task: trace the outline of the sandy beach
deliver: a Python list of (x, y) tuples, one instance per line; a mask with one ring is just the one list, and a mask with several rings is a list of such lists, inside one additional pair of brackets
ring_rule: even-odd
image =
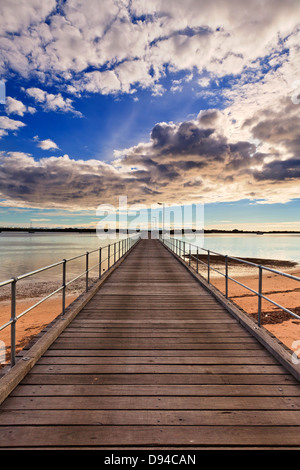
[[(28, 342), (60, 314), (62, 309), (62, 301), (61, 294), (57, 294), (18, 320), (17, 325), (17, 351), (21, 350)], [(293, 351), (293, 342), (300, 340), (300, 321), (292, 317), (267, 301), (262, 300), (262, 326)], [(263, 293), (279, 304), (300, 315), (300, 283), (296, 281), (265, 271), (263, 275)], [(255, 295), (233, 281), (228, 281), (228, 288), (229, 298), (239, 307), (257, 322), (257, 313), (258, 299)], [(257, 268), (247, 267), (232, 263), (229, 267), (229, 276), (248, 286), (254, 290), (258, 290), (258, 277)], [(44, 286), (35, 285), (25, 294), (25, 289), (17, 301), (17, 314), (22, 312), (41, 299), (36, 295), (41, 288), (45, 296)], [(266, 265), (274, 269), (300, 277), (300, 267), (290, 262), (264, 260), (260, 260), (262, 264)], [(8, 297), (0, 299), (0, 326), (10, 319), (10, 301)], [(225, 293), (225, 278), (217, 273), (211, 270), (210, 282), (223, 293)], [(6, 344), (6, 360), (9, 361), (10, 351), (10, 327), (0, 332), (0, 339)], [(82, 289), (78, 289), (68, 292), (66, 302), (66, 307), (79, 296)], [(220, 260), (212, 260), (212, 266), (224, 273), (224, 265)], [(206, 279), (207, 273), (207, 268), (199, 263), (199, 271)], [(196, 267), (196, 263), (190, 263)]]
[[(61, 296), (57, 295), (49, 299), (26, 314), (17, 321), (16, 332), (16, 348), (17, 352), (23, 349), (25, 345), (56, 318), (62, 311), (62, 301)], [(0, 340), (3, 341), (6, 347), (6, 361), (9, 361), (10, 355), (10, 326), (1, 331), (0, 334)], [(0, 305), (1, 309), (0, 318), (0, 323), (1, 325), (8, 321), (10, 317), (10, 301), (2, 301)], [(28, 308), (40, 300), (40, 298), (32, 298), (28, 299), (22, 299), (18, 304), (18, 313), (20, 313)], [(77, 294), (72, 294), (66, 297), (66, 308), (77, 296)]]

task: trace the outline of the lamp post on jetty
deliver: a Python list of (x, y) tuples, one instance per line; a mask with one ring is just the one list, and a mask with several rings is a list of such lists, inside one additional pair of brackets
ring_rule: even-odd
[(158, 202), (157, 204), (160, 205), (164, 206), (163, 207), (163, 219), (162, 232), (162, 236), (164, 239), (164, 232), (165, 216), (165, 203)]

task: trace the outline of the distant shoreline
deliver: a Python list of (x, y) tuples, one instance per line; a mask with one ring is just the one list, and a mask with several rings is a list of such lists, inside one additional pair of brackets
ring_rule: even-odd
[[(241, 261), (237, 261), (240, 260), (245, 261), (256, 265), (260, 265), (273, 268), (276, 267), (289, 268), (293, 268), (299, 266), (298, 262), (290, 260), (283, 260), (263, 258), (245, 257), (241, 258), (228, 256), (230, 265), (241, 266)], [(225, 255), (216, 255), (210, 253), (210, 259), (211, 263), (223, 263), (224, 265), (225, 259)], [(198, 258), (200, 261), (207, 262), (207, 254), (198, 254)], [(197, 258), (197, 254), (191, 253), (193, 259)], [(185, 258), (189, 258), (189, 254), (185, 254)]]
[[(166, 231), (166, 233), (173, 235), (175, 231), (176, 236), (177, 235), (191, 234), (195, 235), (200, 234), (220, 233), (237, 234), (255, 234), (259, 235), (278, 234), (300, 234), (300, 231), (284, 231), (276, 230), (272, 231), (248, 230), (240, 230), (236, 229), (230, 230), (217, 229), (191, 230), (180, 229), (173, 231), (175, 230)], [(45, 232), (73, 233), (96, 233), (97, 229), (83, 228), (33, 228), (35, 227), (30, 228), (22, 227), (18, 228), (4, 227), (0, 227), (0, 233), (7, 232), (22, 232), (26, 233)], [(112, 233), (129, 234), (129, 235), (147, 232), (149, 234), (153, 233), (157, 233), (157, 231), (144, 230), (138, 231), (132, 231), (124, 229), (118, 229), (114, 230), (108, 230), (104, 232), (108, 233)], [(162, 234), (162, 230), (159, 230), (159, 234)]]

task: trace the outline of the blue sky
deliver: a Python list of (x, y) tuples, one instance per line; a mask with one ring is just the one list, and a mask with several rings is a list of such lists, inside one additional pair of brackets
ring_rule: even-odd
[(27, 226), (31, 221), (34, 226), (53, 227), (83, 226), (95, 228), (97, 222), (96, 209), (101, 204), (117, 204), (118, 196), (127, 196), (129, 204), (140, 203), (149, 208), (161, 200), (168, 206), (195, 204), (205, 205), (205, 228), (284, 230), (300, 230), (300, 203), (299, 182), (300, 173), (299, 140), (300, 129), (299, 32), (300, 2), (292, 0), (286, 2), (249, 0), (246, 11), (242, 3), (234, 0), (206, 2), (201, 0), (165, 1), (163, 10), (159, 1), (70, 0), (62, 1), (13, 0), (0, 6), (0, 13), (4, 21), (0, 28), (0, 80), (5, 82), (6, 100), (0, 107), (0, 226)]

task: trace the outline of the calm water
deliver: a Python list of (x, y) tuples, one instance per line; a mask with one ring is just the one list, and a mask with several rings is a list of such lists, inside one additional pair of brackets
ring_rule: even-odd
[(199, 236), (188, 238), (183, 237), (182, 240), (222, 254), (242, 258), (256, 258), (293, 261), (300, 263), (300, 234), (265, 234), (261, 235), (251, 234), (206, 234), (205, 237)]
[[(3, 231), (0, 235), (0, 282), (15, 276), (21, 275), (52, 264), (62, 260), (71, 258), (114, 242), (117, 239), (103, 240), (99, 239), (96, 234), (82, 233), (71, 233), (67, 234), (61, 233), (56, 233), (38, 232), (31, 234), (18, 232), (12, 233)], [(85, 256), (81, 259), (68, 263), (69, 268), (68, 271), (76, 274), (85, 270)], [(48, 271), (43, 274), (44, 278), (60, 275), (63, 268), (59, 267)], [(90, 256), (90, 267), (98, 262), (98, 253)]]
[[(0, 236), (0, 282), (8, 279), (54, 263), (86, 252), (114, 242), (116, 240), (101, 240), (94, 234), (36, 233), (8, 233), (2, 232)], [(289, 234), (285, 235), (278, 234), (270, 235), (228, 234), (207, 234), (204, 239), (202, 236), (190, 238), (186, 238), (186, 241), (220, 253), (240, 257), (252, 257), (295, 261), (300, 263), (300, 235)], [(72, 273), (83, 272), (85, 268), (85, 261), (83, 257), (80, 261), (72, 262)], [(52, 271), (48, 276), (59, 276), (61, 272), (61, 266), (56, 274)], [(97, 258), (91, 259), (91, 265), (97, 262)]]

